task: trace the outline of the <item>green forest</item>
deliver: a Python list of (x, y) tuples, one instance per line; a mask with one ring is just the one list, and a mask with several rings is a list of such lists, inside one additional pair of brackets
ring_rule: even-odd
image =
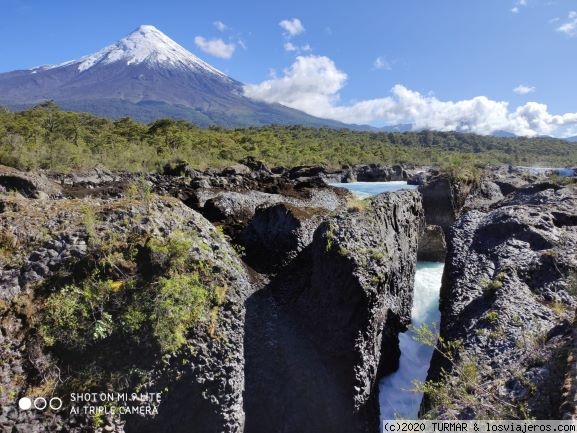
[(542, 164), (561, 166), (577, 166), (577, 145), (555, 138), (502, 138), (459, 133), (426, 131), (397, 133), (352, 131), (347, 129), (310, 128), (298, 126), (272, 126), (236, 129), (213, 127), (203, 129), (182, 120), (163, 119), (147, 124), (137, 122), (127, 117), (116, 120), (107, 119), (85, 113), (65, 112), (52, 103), (47, 102), (25, 111), (15, 112), (0, 108), (0, 164), (27, 170), (42, 169), (57, 172), (66, 172), (85, 169), (100, 165), (116, 170), (139, 171), (156, 171), (173, 160), (184, 160), (197, 169), (224, 166), (250, 155), (272, 166), (290, 166), (320, 164), (335, 168), (347, 164), (367, 163), (444, 165), (506, 163), (523, 165)]

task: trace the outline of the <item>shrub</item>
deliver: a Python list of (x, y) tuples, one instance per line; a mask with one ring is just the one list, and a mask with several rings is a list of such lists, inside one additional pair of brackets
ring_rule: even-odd
[[(111, 329), (104, 329), (109, 315), (102, 317), (102, 312), (104, 297), (100, 287), (95, 287), (90, 280), (81, 286), (71, 285), (66, 286), (59, 291), (49, 296), (43, 306), (44, 315), (40, 331), (45, 343), (49, 346), (60, 344), (71, 350), (81, 350), (97, 339), (101, 339), (110, 334)], [(105, 321), (99, 324), (97, 330), (97, 325), (101, 319)]]
[(42, 321), (41, 334), (46, 344), (50, 347), (60, 341), (64, 341), (68, 337), (71, 346), (81, 348), (87, 343), (79, 334), (79, 329), (86, 327), (86, 322), (88, 318), (88, 312), (79, 301), (77, 291), (79, 290), (73, 286), (63, 288), (60, 292), (50, 296), (44, 306), (44, 317)]
[[(208, 271), (209, 265), (193, 254), (196, 248), (204, 249), (196, 233), (176, 231), (166, 238), (149, 238), (146, 244), (151, 261), (155, 266), (150, 275), (140, 275), (137, 267), (132, 269), (133, 275), (126, 274), (115, 265), (124, 260), (125, 255), (133, 255), (132, 246), (120, 238), (110, 244), (100, 241), (92, 243), (91, 254), (86, 263), (95, 268), (77, 282), (55, 290), (46, 297), (43, 305), (40, 332), (46, 344), (76, 351), (82, 351), (115, 335), (126, 337), (137, 344), (154, 341), (163, 353), (177, 350), (186, 340), (186, 334), (189, 329), (202, 322), (210, 322), (211, 335), (215, 334), (219, 308), (226, 300), (227, 286), (220, 281), (218, 276)], [(120, 274), (123, 279), (110, 278)], [(142, 331), (149, 328), (150, 333)]]
[(367, 198), (363, 199), (355, 196), (347, 199), (346, 207), (349, 212), (362, 212), (370, 208), (371, 204), (371, 200)]
[(175, 231), (166, 239), (152, 238), (147, 242), (147, 246), (150, 252), (151, 258), (154, 264), (158, 265), (163, 269), (167, 271), (178, 272), (184, 272), (190, 263), (190, 253), (195, 243), (196, 236), (189, 233), (185, 233), (181, 231)]
[(476, 419), (505, 419), (526, 418), (526, 409), (523, 405), (510, 402), (501, 397), (498, 390), (487, 386), (482, 383), (477, 360), (463, 353), (463, 344), (459, 341), (450, 341), (438, 336), (436, 328), (424, 325), (413, 330), (415, 339), (422, 343), (433, 347), (449, 365), (449, 370), (442, 369), (440, 377), (438, 381), (414, 382), (414, 391), (422, 392), (427, 396), (429, 405), (428, 411), (424, 414), (424, 418), (435, 418), (441, 413), (449, 412), (454, 408), (465, 405), (474, 411)]
[(159, 283), (159, 292), (156, 298), (153, 316), (154, 323), (153, 327), (155, 335), (163, 352), (171, 352), (177, 350), (186, 340), (186, 330), (207, 316), (209, 304), (209, 290), (200, 283), (198, 275), (192, 274), (190, 275), (175, 275), (169, 278), (160, 278)]
[(499, 317), (497, 311), (492, 310), (488, 312), (487, 311), (486, 317), (487, 321), (492, 324), (496, 324), (498, 321)]
[(325, 252), (328, 252), (327, 253), (331, 251), (334, 245), (336, 235), (335, 234), (336, 226), (334, 222), (330, 221), (325, 232), (325, 237), (326, 241), (325, 246)]
[(129, 184), (126, 190), (126, 194), (127, 198), (138, 201), (143, 204), (145, 213), (149, 211), (150, 204), (152, 197), (152, 191), (150, 183), (146, 181), (147, 180), (142, 177)]
[(17, 237), (9, 231), (3, 229), (0, 233), (0, 258), (6, 263), (16, 263), (18, 254), (18, 250), (20, 246), (20, 243)]

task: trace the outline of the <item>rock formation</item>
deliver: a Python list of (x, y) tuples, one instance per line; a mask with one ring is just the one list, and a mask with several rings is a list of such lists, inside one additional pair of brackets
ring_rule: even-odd
[(417, 259), (421, 261), (429, 261), (444, 262), (446, 253), (446, 244), (444, 232), (440, 226), (428, 225), (425, 228), (419, 239), (419, 245)]
[(418, 236), (422, 228), (423, 217), (419, 194), (413, 190), (392, 194), (382, 194), (369, 201), (364, 209), (344, 209), (322, 223), (316, 231), (311, 245), (303, 250), (292, 263), (263, 289), (248, 300), (245, 341), (246, 359), (246, 384), (245, 405), (247, 421), (246, 432), (367, 432), (375, 432), (379, 429), (377, 384), (380, 374), (395, 368), (399, 356), (397, 334), (409, 323)]
[[(449, 231), (447, 258), (441, 296), (441, 335), (445, 342), (461, 340), (462, 346), (452, 363), (438, 354), (433, 359), (428, 378), (446, 383), (432, 392), (423, 408), (440, 417), (507, 419), (532, 416), (538, 419), (559, 419), (560, 394), (566, 365), (566, 353), (571, 340), (571, 328), (575, 307), (575, 280), (577, 236), (577, 194), (573, 186), (563, 188), (549, 184), (524, 187), (493, 206), (493, 210), (484, 212), (476, 210), (466, 212)], [(440, 374), (441, 367), (451, 372), (443, 379)], [(448, 395), (438, 395), (443, 389), (450, 390)]]
[[(252, 290), (243, 267), (235, 252), (210, 223), (175, 199), (152, 197), (145, 201), (122, 199), (114, 201), (64, 199), (40, 201), (8, 196), (2, 198), (4, 212), (0, 213), (0, 324), (1, 354), (0, 379), (2, 383), (0, 423), (2, 431), (61, 431), (189, 432), (194, 425), (199, 431), (242, 432), (244, 424), (243, 398), (244, 380), (243, 333), (244, 321), (244, 302)], [(162, 399), (157, 417), (69, 415), (70, 392), (97, 392), (106, 390), (120, 392), (161, 392)], [(16, 401), (22, 396), (62, 396), (67, 411), (17, 411)], [(177, 306), (179, 302), (189, 302), (189, 308), (197, 308), (195, 317)], [(176, 310), (164, 310), (174, 301)]]

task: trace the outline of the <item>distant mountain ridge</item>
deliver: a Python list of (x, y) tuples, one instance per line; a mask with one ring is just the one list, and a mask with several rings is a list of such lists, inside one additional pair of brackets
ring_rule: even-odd
[(269, 124), (298, 124), (310, 126), (345, 127), (344, 123), (314, 117), (302, 112), (280, 105), (256, 101), (243, 96), (243, 84), (229, 77), (188, 51), (153, 26), (143, 25), (129, 35), (93, 54), (69, 62), (0, 74), (0, 104), (13, 109), (22, 109), (51, 99), (64, 109), (75, 111), (86, 111), (98, 115), (115, 118), (129, 116), (146, 123), (161, 117), (170, 117), (184, 119), (204, 127), (212, 125), (235, 126), (255, 126)]

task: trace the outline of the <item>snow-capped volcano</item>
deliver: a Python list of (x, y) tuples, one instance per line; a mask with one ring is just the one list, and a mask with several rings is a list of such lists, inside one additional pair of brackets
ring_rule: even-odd
[(43, 66), (32, 70), (45, 70), (74, 65), (78, 65), (78, 71), (83, 72), (95, 66), (122, 62), (127, 65), (137, 65), (143, 63), (160, 67), (169, 67), (204, 71), (226, 77), (223, 73), (205, 62), (171, 39), (152, 25), (143, 25), (127, 36), (93, 54), (84, 57), (79, 60), (70, 61), (57, 65)]
[(130, 116), (142, 121), (150, 121), (162, 117), (184, 118), (201, 126), (215, 125), (234, 126), (270, 124), (301, 124), (319, 126), (344, 126), (337, 122), (315, 118), (304, 113), (276, 104), (269, 104), (252, 100), (243, 96), (243, 85), (205, 62), (174, 41), (152, 25), (142, 25), (127, 36), (93, 54), (57, 65), (46, 65), (31, 69), (0, 74), (0, 104), (13, 109), (23, 108), (48, 100), (53, 100), (64, 109), (91, 112), (95, 114), (114, 118)]

